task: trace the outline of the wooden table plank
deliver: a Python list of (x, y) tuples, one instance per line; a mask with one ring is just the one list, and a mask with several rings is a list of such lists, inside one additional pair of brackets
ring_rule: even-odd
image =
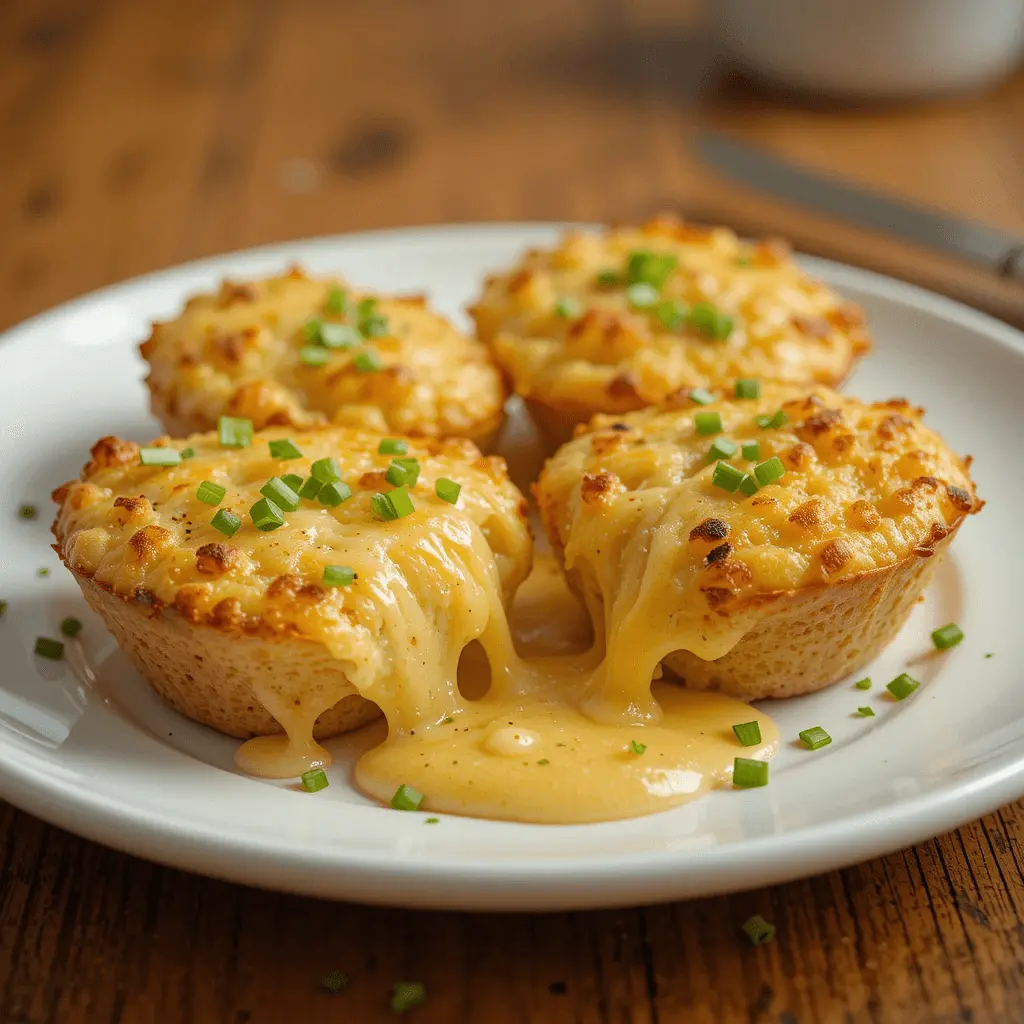
[[(726, 129), (791, 157), (1015, 230), (1024, 230), (1024, 76), (984, 96), (926, 108), (829, 112), (717, 74), (709, 48), (693, 35), (694, 4), (522, 0), (506, 9), (460, 0), (288, 4), (285, 0), (7, 1), (0, 8), (0, 319), (4, 326), (88, 289), (184, 259), (267, 241), (379, 226), (480, 219), (635, 219), (672, 206), (795, 237), (804, 247), (886, 267), (1010, 309), (1012, 299), (982, 276), (712, 180), (688, 150), (695, 130)], [(482, 916), (378, 910), (260, 892), (163, 868), (95, 846), (0, 804), (0, 1020), (36, 1024), (173, 1024), (186, 1021), (273, 1024), (295, 1020), (387, 1020), (390, 985), (400, 978), (425, 981), (431, 996), (415, 1018), (424, 1022), (627, 1022), (631, 1024), (985, 1021), (1024, 1020), (1024, 810), (1019, 804), (912, 850), (816, 878), (744, 894), (663, 907), (584, 914)], [(738, 930), (752, 912), (780, 926), (775, 944), (754, 950)], [(350, 972), (350, 991), (333, 997), (317, 986), (332, 968)]]

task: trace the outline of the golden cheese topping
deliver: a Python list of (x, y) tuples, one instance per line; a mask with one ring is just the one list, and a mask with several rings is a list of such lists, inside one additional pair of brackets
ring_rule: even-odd
[(855, 359), (869, 349), (861, 311), (800, 269), (783, 242), (745, 243), (725, 228), (706, 229), (663, 217), (638, 228), (615, 228), (601, 234), (570, 232), (555, 249), (530, 251), (512, 271), (488, 278), (484, 293), (472, 310), (479, 338), (488, 342), (519, 393), (582, 422), (594, 413), (636, 410), (692, 388), (728, 389), (740, 378), (835, 385), (845, 377)]
[(506, 392), (486, 348), (455, 329), (448, 321), (428, 308), (423, 297), (384, 297), (353, 290), (342, 281), (310, 278), (297, 269), (283, 275), (244, 283), (225, 282), (217, 293), (194, 296), (177, 319), (157, 324), (140, 350), (151, 368), (147, 379), (155, 412), (173, 436), (212, 429), (222, 414), (252, 419), (258, 429), (267, 425), (292, 425), (303, 428), (335, 422), (423, 437), (463, 436), (484, 445), (500, 426)]

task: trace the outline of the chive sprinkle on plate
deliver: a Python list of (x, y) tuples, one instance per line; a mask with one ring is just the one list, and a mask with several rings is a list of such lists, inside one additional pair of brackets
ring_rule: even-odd
[(776, 927), (759, 915), (753, 915), (742, 925), (742, 929), (753, 945), (758, 946), (766, 944), (772, 940), (776, 933)]
[(762, 737), (758, 721), (751, 721), (751, 722), (736, 724), (732, 726), (733, 731), (742, 746), (748, 747), (756, 745), (762, 742)]
[(403, 1014), (414, 1008), (423, 1004), (426, 1000), (426, 990), (423, 983), (400, 981), (394, 984), (392, 993), (391, 1008), (394, 1013)]

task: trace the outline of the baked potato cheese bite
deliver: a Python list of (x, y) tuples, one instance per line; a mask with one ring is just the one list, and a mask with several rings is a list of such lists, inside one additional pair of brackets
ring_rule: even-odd
[[(966, 516), (982, 508), (968, 473), (970, 460), (957, 457), (921, 420), (922, 411), (901, 400), (866, 405), (822, 387), (806, 390), (749, 381), (737, 388), (751, 398), (598, 418), (548, 461), (535, 491), (546, 530), (572, 584), (582, 594), (609, 652), (603, 669), (610, 680), (630, 680), (619, 659), (642, 659), (653, 668), (660, 659), (694, 688), (722, 691), (748, 700), (805, 693), (827, 686), (864, 665), (897, 633)], [(631, 692), (612, 685), (618, 704), (647, 702), (646, 689)]]
[(663, 216), (640, 227), (613, 228), (601, 234), (572, 231), (554, 249), (529, 251), (517, 267), (487, 279), (482, 296), (471, 309), (479, 338), (490, 345), (498, 361), (549, 436), (566, 439), (575, 425), (598, 413), (620, 413), (654, 405), (690, 388), (729, 389), (740, 378), (835, 385), (844, 379), (854, 361), (868, 350), (869, 342), (860, 310), (799, 268), (782, 241), (747, 243), (725, 228), (703, 228)]
[(191, 298), (178, 318), (156, 325), (140, 349), (149, 366), (148, 384), (154, 413), (173, 437), (213, 429), (221, 415), (249, 418), (259, 428), (275, 424), (306, 428), (335, 422), (423, 437), (465, 436), (484, 446), (500, 426), (507, 391), (487, 349), (454, 328), (446, 319), (429, 309), (422, 297), (383, 297), (355, 290), (339, 280), (313, 278), (296, 269), (280, 276), (244, 282), (225, 281), (217, 292)]

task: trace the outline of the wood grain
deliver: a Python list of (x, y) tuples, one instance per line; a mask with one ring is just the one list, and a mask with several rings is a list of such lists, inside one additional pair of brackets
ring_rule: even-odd
[[(697, 8), (680, 1), (530, 0), (498, 7), (468, 0), (409, 0), (288, 3), (284, 0), (1, 0), (0, 22), (0, 321), (4, 326), (87, 290), (184, 259), (273, 240), (381, 226), (476, 219), (633, 219), (669, 207), (795, 238), (801, 246), (921, 280), (1013, 316), (1016, 297), (984, 276), (716, 182), (693, 160), (688, 143), (702, 126), (729, 130), (785, 155), (1011, 230), (1024, 231), (1024, 77), (989, 94), (922, 108), (826, 111), (721, 74), (694, 28)], [(812, 1024), (816, 1022), (1018, 1022), (1024, 1019), (1024, 811), (1019, 804), (912, 850), (827, 876), (740, 895), (644, 910), (541, 916), (472, 916), (377, 910), (264, 893), (165, 869), (89, 844), (0, 804), (0, 1019), (6, 1024), (282, 1024), (289, 1021), (387, 1021), (389, 988), (396, 979), (423, 980), (430, 998), (413, 1018), (424, 1022), (576, 1022)], [(779, 926), (776, 943), (755, 950), (737, 929), (754, 912)], [(350, 990), (331, 997), (317, 983), (332, 968), (350, 973)]]

